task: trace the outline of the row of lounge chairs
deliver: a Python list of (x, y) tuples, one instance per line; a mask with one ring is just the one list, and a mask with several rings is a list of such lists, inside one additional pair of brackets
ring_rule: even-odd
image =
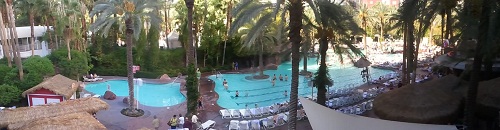
[[(253, 130), (270, 129), (275, 127), (285, 125), (288, 121), (289, 112), (284, 112), (282, 113), (278, 113), (272, 116), (269, 116), (258, 119), (250, 120), (241, 120), (243, 121), (235, 120), (231, 120), (229, 126), (229, 130)], [(298, 120), (302, 120), (306, 118), (306, 116), (304, 112), (304, 110), (298, 110), (297, 118)]]
[(254, 108), (244, 109), (238, 109), (240, 110), (232, 109), (225, 109), (219, 110), (219, 112), (223, 119), (238, 118), (244, 118), (246, 119), (251, 118), (255, 118), (262, 117), (262, 116), (275, 114), (281, 111), (282, 111), (286, 110), (282, 108), (284, 108), (286, 107), (281, 107), (282, 109), (280, 111), (280, 108), (278, 107), (274, 107), (269, 106), (265, 107)]
[(373, 100), (368, 100), (368, 101), (357, 104), (352, 106), (344, 107), (343, 107), (335, 110), (341, 112), (345, 114), (354, 114), (359, 115), (365, 112), (366, 111), (371, 110), (373, 107)]
[(83, 78), (84, 80), (82, 81), (87, 82), (94, 82), (103, 80), (103, 78), (99, 77), (92, 78), (88, 78), (85, 76), (83, 76)]

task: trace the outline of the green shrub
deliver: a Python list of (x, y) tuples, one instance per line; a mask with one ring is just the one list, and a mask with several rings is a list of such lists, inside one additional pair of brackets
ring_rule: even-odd
[(11, 85), (10, 85), (2, 84), (4, 85), (0, 85), (0, 106), (5, 106), (11, 103), (20, 101), (21, 99), (21, 97), (22, 91), (15, 87)]
[(98, 67), (94, 68), (89, 72), (104, 76), (125, 76), (123, 77), (127, 76), (127, 72), (126, 68), (120, 69), (113, 69), (101, 67)]
[(25, 73), (36, 73), (41, 75), (42, 76), (51, 76), (55, 74), (54, 66), (51, 61), (47, 58), (38, 56), (32, 56), (23, 61), (23, 68), (25, 71)]
[(190, 64), (188, 68), (188, 76), (186, 80), (187, 96), (187, 103), (188, 113), (196, 113), (197, 111), (197, 101), (199, 97), (198, 86), (198, 79), (196, 76), (196, 69), (195, 69), (193, 64)]
[(81, 52), (73, 50), (71, 50), (72, 59), (71, 60), (67, 59), (67, 50), (63, 49), (60, 49), (55, 51), (48, 56), (59, 68), (60, 69), (60, 73), (65, 76), (72, 79), (77, 79), (82, 75), (86, 74), (93, 66), (94, 65), (89, 64), (89, 62), (90, 56), (86, 53)]
[(144, 78), (155, 79), (161, 76), (162, 75), (164, 74), (160, 72), (153, 72), (141, 71), (137, 71), (134, 75), (135, 78)]
[(1, 73), (0, 78), (0, 83), (5, 83), (4, 79), (6, 74), (10, 72), (12, 69), (13, 68), (6, 66), (8, 65), (0, 64), (0, 75)]
[(37, 73), (28, 73), (24, 75), (24, 80), (20, 82), (19, 81), (19, 85), (18, 88), (23, 91), (24, 91), (33, 87), (41, 83), (42, 81), (43, 83), (43, 79), (44, 79), (42, 75)]

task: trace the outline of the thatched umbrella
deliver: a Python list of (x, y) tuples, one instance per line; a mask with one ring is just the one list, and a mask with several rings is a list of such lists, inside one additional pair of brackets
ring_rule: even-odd
[(496, 78), (491, 80), (480, 82), (479, 84), (477, 100), (478, 103), (485, 106), (494, 108), (498, 110), (499, 108), (500, 110), (500, 78)]
[(76, 113), (83, 112), (91, 113), (95, 113), (100, 110), (106, 109), (110, 106), (107, 103), (97, 98), (90, 97), (88, 98), (83, 98), (74, 100), (70, 100), (58, 103), (49, 104), (30, 107), (23, 107), (11, 110), (5, 110), (0, 113), (0, 128), (5, 127), (11, 124), (34, 121), (36, 120), (63, 115)]
[(374, 101), (374, 111), (377, 116), (383, 119), (399, 121), (419, 123), (438, 124), (443, 124), (451, 122), (456, 119), (459, 109), (461, 96), (451, 91), (446, 91), (446, 89), (440, 89), (436, 87), (448, 87), (454, 84), (447, 81), (451, 78), (442, 78), (420, 84), (414, 84), (405, 86), (380, 95)]
[(372, 63), (365, 58), (361, 57), (363, 58), (358, 59), (354, 64), (354, 66), (360, 68), (364, 68), (370, 66)]
[(20, 123), (12, 124), (8, 126), (8, 129), (15, 130), (106, 130), (106, 127), (98, 121), (90, 114), (86, 112), (79, 112), (81, 113), (76, 113), (47, 118), (45, 118), (28, 122), (24, 122)]

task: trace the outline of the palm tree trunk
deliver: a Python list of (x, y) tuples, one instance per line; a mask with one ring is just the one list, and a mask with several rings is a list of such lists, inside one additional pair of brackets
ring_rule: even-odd
[(168, 36), (170, 32), (169, 19), (168, 21), (170, 14), (170, 5), (172, 3), (168, 3), (169, 5), (168, 5), (169, 7), (166, 7), (166, 9), (164, 13), (165, 21), (165, 35), (166, 43), (167, 47), (165, 48), (169, 49), (169, 43)]
[(129, 90), (129, 110), (133, 110), (132, 111), (136, 110), (135, 100), (134, 95), (134, 85), (133, 81), (134, 77), (133, 68), (133, 58), (132, 51), (133, 33), (133, 21), (131, 18), (127, 18), (125, 22), (126, 26), (126, 36), (127, 36), (125, 41), (126, 43), (127, 53), (126, 51), (127, 59), (127, 78)]
[(487, 43), (489, 26), (490, 20), (491, 6), (492, 0), (484, 0), (482, 6), (482, 13), (479, 26), (479, 35), (478, 41), (476, 45), (476, 49), (473, 64), (471, 75), (470, 83), (468, 88), (465, 106), (465, 120), (464, 122), (468, 129), (473, 130), (477, 128), (477, 123), (475, 115), (476, 111), (475, 106), (476, 108), (476, 101), (478, 89), (480, 78), (480, 74), (482, 66), (483, 54), (482, 52), (483, 44), (491, 44)]
[[(441, 44), (445, 43), (444, 42), (445, 36), (444, 37), (445, 31), (445, 12), (446, 11), (442, 10), (441, 15)], [(443, 49), (443, 54), (444, 52), (444, 48)], [(444, 46), (443, 44), (442, 47), (444, 47)]]
[(34, 12), (32, 11), (30, 11), (29, 14), (30, 27), (31, 31), (31, 41), (30, 39), (31, 45), (31, 56), (34, 56), (35, 45), (34, 28)]
[(232, 6), (232, 0), (230, 0), (228, 4), (226, 16), (226, 31), (225, 36), (226, 34), (225, 38), (226, 38), (224, 42), (223, 56), (222, 59), (222, 66), (226, 63), (224, 63), (225, 61), (226, 49), (228, 37), (228, 31), (230, 27), (231, 23), (231, 18), (232, 18), (231, 14)]
[(407, 32), (406, 25), (405, 22), (402, 26), (403, 32), (403, 59), (401, 68), (402, 74), (401, 72), (402, 83), (406, 83), (407, 78), (406, 77), (406, 72), (407, 74), (406, 70), (407, 62), (406, 63), (407, 55)]
[(188, 56), (186, 57), (188, 60), (189, 64), (194, 64), (195, 68), (197, 68), (197, 64), (196, 66), (195, 61), (196, 60), (194, 55), (193, 38), (193, 14), (194, 0), (185, 0), (186, 5), (188, 9), (187, 15), (188, 15), (187, 21), (188, 37), (187, 39), (188, 51), (187, 50)]
[(450, 39), (452, 34), (452, 16), (451, 7), (450, 9), (446, 9), (446, 39)]
[(0, 12), (0, 25), (1, 41), (3, 46), (3, 50), (4, 54), (7, 59), (8, 65), (10, 67), (12, 67), (12, 61), (11, 48), (10, 44), (11, 45), (8, 41), (7, 35), (7, 30), (5, 29), (3, 12)]
[(321, 35), (322, 35), (320, 39), (320, 57), (321, 55), (320, 62), (320, 66), (317, 73), (317, 77), (315, 79), (315, 87), (317, 87), (317, 103), (322, 105), (325, 106), (326, 99), (326, 95), (325, 94), (327, 90), (326, 89), (326, 83), (328, 80), (327, 74), (326, 57), (327, 56), (326, 53), (328, 49), (328, 42), (327, 37), (323, 33), (327, 31), (323, 30)]
[(263, 72), (265, 68), (264, 67), (264, 63), (263, 59), (264, 61), (263, 56), (264, 46), (261, 38), (259, 38), (259, 43), (261, 47), (259, 50), (259, 74), (260, 76), (264, 76), (264, 73)]
[(300, 34), (302, 27), (302, 15), (303, 11), (302, 0), (290, 0), (290, 6), (289, 10), (290, 20), (290, 29), (289, 36), (290, 40), (292, 43), (292, 73), (290, 97), (290, 102), (289, 109), (290, 111), (288, 129), (291, 130), (296, 130), (297, 114), (298, 95), (299, 75), (300, 50), (299, 52), (299, 50), (302, 39), (301, 35)]
[(364, 55), (368, 55), (367, 40), (367, 34), (366, 33), (367, 25), (366, 21), (367, 22), (366, 18), (363, 18), (363, 29), (365, 32), (363, 35), (364, 40), (363, 38), (364, 48), (365, 52), (363, 53), (367, 53)]
[(5, 0), (6, 4), (6, 10), (8, 11), (7, 15), (8, 14), (10, 30), (11, 34), (10, 32), (11, 37), (10, 39), (14, 41), (13, 44), (12, 44), (15, 55), (15, 62), (18, 69), (19, 75), (20, 80), (23, 81), (24, 79), (24, 72), (20, 54), (18, 47), (19, 46), (16, 27), (15, 24), (15, 19), (13, 10), (12, 5), (13, 0)]
[(87, 30), (86, 32), (87, 28), (86, 26), (87, 22), (86, 24), (86, 19), (85, 17), (81, 17), (82, 30), (81, 30), (83, 41), (82, 39), (81, 46), (80, 50), (84, 52), (86, 51), (87, 37)]

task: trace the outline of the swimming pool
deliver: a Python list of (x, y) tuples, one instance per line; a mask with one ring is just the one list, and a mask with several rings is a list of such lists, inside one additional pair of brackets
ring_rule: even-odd
[[(140, 104), (148, 106), (156, 107), (160, 107), (171, 106), (179, 104), (186, 100), (185, 96), (180, 92), (180, 83), (158, 84), (153, 84), (145, 83), (141, 86), (134, 85), (135, 89), (136, 98)], [(87, 83), (85, 89), (86, 90), (93, 93), (103, 95), (107, 90), (108, 83), (112, 92), (119, 96), (129, 96), (128, 89), (128, 84), (126, 80), (109, 80), (104, 82), (98, 83)]]
[[(259, 106), (269, 106), (275, 103), (283, 102), (289, 100), (289, 97), (284, 95), (285, 89), (290, 94), (291, 78), (291, 62), (286, 62), (279, 65), (278, 70), (267, 70), (263, 73), (270, 76), (270, 78), (261, 80), (248, 80), (244, 78), (253, 74), (224, 74), (218, 78), (214, 75), (208, 77), (215, 82), (215, 86), (214, 90), (218, 93), (219, 97), (217, 101), (218, 105), (224, 108), (233, 109), (238, 109), (245, 108), (245, 104), (252, 108), (256, 103)], [(355, 87), (363, 84), (363, 82), (360, 73), (363, 69), (354, 67), (351, 65), (338, 65), (329, 66), (329, 72), (330, 76), (334, 81), (334, 85), (329, 89), (335, 89), (347, 87)], [(299, 95), (304, 97), (312, 94), (316, 94), (316, 88), (311, 88), (308, 84), (309, 80), (302, 76), (299, 76)], [(371, 68), (370, 71), (371, 76), (375, 78), (392, 72), (393, 71)], [(277, 80), (275, 86), (273, 87), (270, 80), (273, 76), (274, 73), (279, 78), (280, 73), (283, 76), (288, 75), (289, 79), (288, 81), (281, 81)], [(310, 58), (307, 65), (308, 71), (316, 72), (319, 67), (316, 63), (316, 59)], [(228, 82), (228, 91), (224, 90), (222, 83), (225, 78)], [(239, 97), (235, 97), (235, 91), (239, 91)], [(300, 70), (302, 70), (302, 62), (300, 62)]]

